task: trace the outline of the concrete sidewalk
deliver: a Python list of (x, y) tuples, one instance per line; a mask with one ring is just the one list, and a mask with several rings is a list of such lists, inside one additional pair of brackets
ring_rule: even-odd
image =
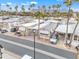
[(2, 53), (2, 59), (21, 59), (21, 57), (15, 54), (10, 52), (3, 49), (2, 50), (3, 55)]

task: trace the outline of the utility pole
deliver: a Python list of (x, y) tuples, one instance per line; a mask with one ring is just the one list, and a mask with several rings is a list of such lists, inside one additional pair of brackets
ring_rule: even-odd
[(35, 33), (36, 31), (35, 30), (33, 31), (34, 35), (34, 59), (35, 59)]

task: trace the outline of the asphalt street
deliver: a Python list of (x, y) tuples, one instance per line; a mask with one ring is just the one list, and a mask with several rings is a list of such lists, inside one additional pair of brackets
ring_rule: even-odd
[[(0, 44), (2, 44), (6, 49), (7, 50), (8, 50), (22, 57), (22, 56), (26, 54), (30, 56), (32, 56), (33, 59), (34, 59), (34, 55), (34, 51), (24, 48), (14, 45), (3, 42), (0, 42)], [(51, 57), (50, 57), (46, 55), (35, 52), (37, 53), (35, 55), (36, 55), (35, 58), (38, 59), (56, 59)]]
[[(75, 57), (74, 53), (63, 50), (52, 47), (48, 46), (42, 44), (36, 43), (36, 48), (37, 48), (44, 51), (54, 54), (64, 57), (67, 59), (75, 59)], [(34, 54), (33, 51), (19, 46), (8, 43), (1, 41), (0, 40), (0, 44), (1, 44), (8, 50), (21, 56), (23, 56), (25, 54), (31, 55), (33, 57)], [(29, 45), (27, 46), (33, 47), (34, 45), (32, 44), (35, 44), (31, 41), (20, 39), (13, 37), (8, 36), (0, 34), (0, 38), (1, 38), (11, 41), (20, 43), (24, 45)], [(51, 57), (41, 53), (37, 52), (36, 53), (36, 59), (40, 59), (38, 58), (43, 59), (57, 59), (52, 57)], [(27, 38), (26, 37), (26, 39), (27, 39)]]

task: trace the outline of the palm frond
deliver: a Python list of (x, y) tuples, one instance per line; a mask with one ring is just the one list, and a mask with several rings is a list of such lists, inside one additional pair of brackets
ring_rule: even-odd
[(74, 0), (75, 2), (79, 2), (79, 0)]
[(72, 2), (71, 0), (67, 0), (63, 3), (66, 4), (68, 6), (69, 6), (73, 3)]

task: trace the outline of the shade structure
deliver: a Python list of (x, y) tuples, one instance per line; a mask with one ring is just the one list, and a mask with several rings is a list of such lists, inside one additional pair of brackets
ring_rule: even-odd
[[(55, 31), (62, 33), (66, 33), (67, 25), (65, 24), (60, 24)], [(72, 34), (76, 25), (77, 24), (69, 24), (68, 27), (68, 33), (71, 34)]]
[(75, 31), (74, 35), (75, 35), (79, 36), (79, 23)]
[(52, 20), (47, 20), (50, 22), (57, 23), (61, 22), (53, 19)]
[[(45, 21), (44, 23), (40, 24), (40, 29), (44, 28), (44, 27), (50, 23), (49, 21)], [(32, 29), (38, 30), (38, 25), (37, 25), (34, 27), (29, 28)]]
[[(69, 21), (70, 24), (74, 24), (78, 22), (74, 19), (76, 18), (70, 18)], [(63, 24), (67, 24), (67, 18), (64, 18), (64, 20), (61, 20), (62, 25)]]
[(49, 33), (49, 31), (45, 30), (40, 30), (40, 34), (43, 34), (48, 35)]
[(20, 18), (9, 18), (11, 19), (2, 20), (2, 22), (9, 23), (17, 22), (19, 19)]
[[(33, 26), (33, 25), (37, 25), (38, 24), (38, 20), (33, 20), (33, 21), (29, 23), (23, 24), (21, 25), (27, 28)], [(40, 20), (40, 22), (45, 22), (42, 20)]]
[(70, 18), (69, 22), (72, 23), (76, 23), (78, 22), (74, 19), (76, 18)]
[(49, 30), (47, 31), (54, 30), (56, 28), (57, 24), (58, 23), (50, 22), (48, 25), (43, 28), (43, 30)]

